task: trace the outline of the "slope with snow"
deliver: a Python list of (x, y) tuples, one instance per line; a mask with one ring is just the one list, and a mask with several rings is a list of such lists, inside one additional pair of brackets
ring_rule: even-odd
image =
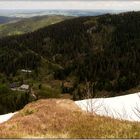
[[(89, 112), (95, 113), (102, 116), (108, 116), (114, 118), (123, 120), (136, 121), (140, 121), (140, 92), (138, 93), (137, 93), (121, 96), (114, 97), (108, 98), (100, 98), (88, 99), (84, 100), (76, 101), (75, 102), (80, 108)], [(17, 112), (13, 113), (12, 113), (1, 115), (0, 116), (0, 123), (2, 123), (9, 120), (10, 118), (14, 116)]]
[(0, 115), (0, 123), (6, 122), (7, 121), (17, 113), (18, 112), (13, 112), (15, 113), (3, 114), (5, 115)]
[(80, 108), (89, 112), (95, 113), (102, 116), (108, 116), (114, 118), (123, 120), (136, 121), (140, 121), (140, 92), (138, 93), (137, 93), (121, 96), (114, 97), (108, 98), (100, 98), (88, 99), (74, 102), (80, 107)]

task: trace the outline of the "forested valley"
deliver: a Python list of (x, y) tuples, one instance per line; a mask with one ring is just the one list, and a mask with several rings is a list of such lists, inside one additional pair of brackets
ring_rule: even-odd
[[(8, 36), (0, 39), (0, 63), (1, 83), (7, 85), (11, 82), (16, 82), (12, 79), (16, 79), (18, 81), (22, 81), (19, 72), (22, 69), (32, 70), (32, 74), (25, 77), (30, 78), (30, 84), (37, 83), (38, 93), (41, 94), (42, 82), (51, 81), (52, 89), (48, 91), (47, 98), (52, 97), (58, 97), (58, 93), (63, 94), (69, 93), (74, 101), (75, 100), (83, 99), (88, 97), (87, 93), (90, 92), (90, 97), (109, 97), (127, 93), (128, 90), (139, 87), (140, 81), (140, 12), (129, 12), (114, 15), (109, 14), (93, 17), (82, 17), (71, 19), (42, 28), (32, 32), (21, 35)], [(59, 81), (57, 93), (53, 90), (55, 90), (52, 83), (58, 81)], [(25, 94), (23, 104), (20, 105), (26, 104), (27, 98)], [(51, 91), (56, 94), (51, 95)], [(13, 99), (16, 100), (17, 96)], [(11, 98), (12, 102), (13, 98)]]

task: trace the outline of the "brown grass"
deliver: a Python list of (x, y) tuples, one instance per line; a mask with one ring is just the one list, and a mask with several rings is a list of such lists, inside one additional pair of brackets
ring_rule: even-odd
[(10, 120), (7, 122), (0, 125), (0, 137), (3, 138), (8, 138), (35, 137), (56, 138), (140, 138), (140, 123), (124, 121), (121, 121), (109, 118), (97, 116), (94, 116), (90, 114), (88, 114), (80, 110), (78, 106), (72, 101), (67, 99), (50, 99), (48, 100), (39, 100), (35, 102), (31, 103), (26, 106), (17, 114)]

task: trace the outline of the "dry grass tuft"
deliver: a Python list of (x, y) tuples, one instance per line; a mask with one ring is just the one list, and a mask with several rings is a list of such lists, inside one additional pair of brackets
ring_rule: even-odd
[(46, 100), (39, 100), (35, 102), (31, 103), (26, 106), (17, 114), (10, 120), (0, 125), (0, 137), (3, 138), (27, 138), (31, 137), (36, 138), (40, 138), (44, 137), (49, 138), (140, 138), (140, 132), (139, 134), (140, 127), (140, 123), (124, 121), (121, 121), (105, 117), (95, 116), (86, 113), (80, 110), (80, 109), (73, 101), (66, 99), (50, 99)]

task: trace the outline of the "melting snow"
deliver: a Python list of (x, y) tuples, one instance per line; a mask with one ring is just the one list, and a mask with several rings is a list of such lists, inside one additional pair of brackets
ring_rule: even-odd
[(97, 98), (82, 100), (74, 102), (80, 107), (80, 108), (89, 112), (92, 112), (102, 116), (107, 116), (119, 119), (133, 121), (140, 121), (140, 92), (138, 93), (137, 93), (121, 96), (106, 98)]
[[(80, 107), (80, 108), (89, 112), (92, 112), (102, 116), (107, 116), (112, 117), (118, 119), (134, 121), (140, 121), (140, 92), (138, 93), (137, 93), (121, 96), (106, 98), (97, 98), (82, 100), (74, 102)], [(0, 123), (2, 123), (9, 120), (12, 116), (16, 114), (18, 112), (13, 112), (15, 113), (3, 114), (5, 115), (0, 115)]]
[(2, 123), (9, 120), (12, 116), (16, 114), (17, 112), (13, 113), (12, 113), (1, 115), (0, 116), (0, 123)]

